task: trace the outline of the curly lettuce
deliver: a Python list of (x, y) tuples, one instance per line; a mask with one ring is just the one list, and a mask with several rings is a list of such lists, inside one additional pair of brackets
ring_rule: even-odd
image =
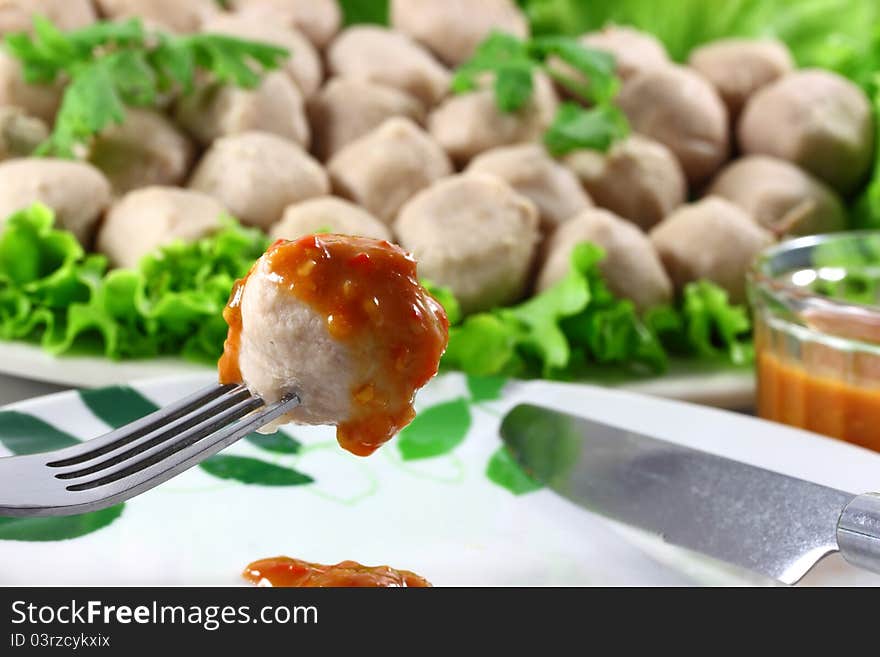
[[(51, 354), (100, 353), (111, 359), (147, 358), (162, 355), (180, 355), (191, 361), (211, 363), (221, 355), (227, 327), (221, 315), (235, 280), (244, 275), (267, 247), (270, 240), (258, 230), (244, 228), (227, 216), (220, 232), (192, 243), (174, 242), (143, 258), (136, 269), (109, 269), (105, 256), (86, 253), (71, 233), (53, 228), (54, 216), (48, 207), (36, 204), (9, 217), (0, 239), (0, 339), (35, 341)], [(598, 267), (605, 253), (598, 247), (585, 242), (573, 249), (571, 269), (566, 277), (548, 290), (519, 304), (463, 318), (454, 296), (447, 289), (425, 282), (427, 288), (444, 306), (453, 325), (443, 365), (475, 375), (540, 376), (557, 379), (575, 378), (597, 364), (652, 373), (664, 372), (670, 355), (721, 358), (738, 364), (749, 360), (749, 319), (744, 307), (732, 306), (721, 289), (705, 280), (689, 285), (679, 305), (658, 307), (641, 316), (629, 300), (618, 298), (608, 288)]]
[(539, 376), (555, 379), (569, 379), (584, 373), (595, 365), (614, 365), (635, 372), (659, 374), (667, 370), (670, 355), (727, 361), (736, 365), (748, 363), (752, 357), (750, 337), (751, 325), (746, 308), (729, 303), (726, 292), (709, 281), (697, 281), (687, 286), (677, 305), (659, 306), (640, 316), (630, 300), (617, 298), (608, 288), (598, 266), (604, 256), (602, 249), (590, 243), (582, 243), (573, 250), (570, 270), (565, 278), (546, 291), (516, 306), (471, 315), (450, 329), (449, 346), (443, 360), (444, 367), (478, 375)]
[(227, 329), (221, 313), (235, 280), (246, 274), (255, 259), (264, 251), (270, 241), (261, 232), (241, 227), (232, 218), (225, 218), (220, 232), (190, 244), (172, 243), (145, 257), (136, 269), (109, 270), (105, 256), (86, 253), (71, 233), (53, 228), (54, 217), (50, 208), (36, 204), (9, 217), (0, 239), (0, 338), (36, 341), (51, 354), (78, 352), (100, 353), (111, 359), (142, 358), (170, 354), (201, 362), (213, 362), (219, 357)]

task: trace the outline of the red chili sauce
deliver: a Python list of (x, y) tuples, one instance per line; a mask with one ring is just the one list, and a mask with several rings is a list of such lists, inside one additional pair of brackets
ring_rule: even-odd
[[(352, 414), (337, 425), (337, 437), (341, 446), (357, 455), (368, 456), (414, 418), (413, 400), (415, 393), (436, 374), (440, 358), (448, 342), (448, 320), (442, 307), (418, 282), (415, 259), (385, 240), (324, 234), (307, 236), (294, 241), (278, 240), (263, 254), (277, 280), (297, 301), (305, 303), (325, 318), (327, 328), (333, 339), (353, 345), (352, 353), (370, 354), (354, 364), (357, 369), (351, 391)], [(230, 328), (218, 366), (221, 383), (237, 383), (243, 380), (237, 363), (242, 326), (241, 303), (246, 278), (236, 283), (223, 315)]]
[(397, 570), (387, 566), (367, 567), (352, 561), (344, 561), (334, 565), (321, 565), (287, 557), (275, 557), (252, 562), (242, 574), (246, 579), (259, 586), (286, 587), (431, 587), (427, 580), (409, 571)]

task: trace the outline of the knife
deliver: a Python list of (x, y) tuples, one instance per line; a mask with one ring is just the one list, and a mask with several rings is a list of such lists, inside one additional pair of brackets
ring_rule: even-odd
[(687, 548), (789, 584), (795, 584), (822, 558), (838, 550), (850, 564), (880, 574), (880, 493), (856, 495), (566, 413), (526, 404), (513, 408), (502, 421), (501, 434), (505, 445), (525, 471), (540, 483), (585, 508), (619, 522), (659, 535), (668, 543)]

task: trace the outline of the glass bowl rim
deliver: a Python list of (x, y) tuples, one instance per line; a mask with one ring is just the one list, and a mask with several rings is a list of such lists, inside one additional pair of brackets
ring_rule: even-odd
[[(804, 236), (783, 240), (761, 251), (754, 260), (747, 273), (748, 284), (768, 293), (789, 307), (792, 296), (796, 297), (800, 304), (821, 306), (826, 311), (850, 314), (855, 310), (874, 315), (880, 320), (880, 302), (872, 304), (843, 300), (816, 292), (791, 283), (787, 283), (764, 271), (764, 267), (782, 254), (800, 249), (813, 247), (836, 240), (872, 237), (880, 238), (880, 229), (862, 229)], [(783, 295), (788, 298), (779, 298)]]

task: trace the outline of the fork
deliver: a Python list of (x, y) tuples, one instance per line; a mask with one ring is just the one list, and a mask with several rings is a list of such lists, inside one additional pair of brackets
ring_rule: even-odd
[(299, 397), (291, 394), (268, 406), (241, 384), (214, 384), (129, 424), (96, 438), (66, 448), (44, 453), (0, 458), (0, 516), (15, 517), (57, 516), (77, 514), (105, 508), (144, 492), (194, 466), (250, 433), (276, 419), (299, 405)]

